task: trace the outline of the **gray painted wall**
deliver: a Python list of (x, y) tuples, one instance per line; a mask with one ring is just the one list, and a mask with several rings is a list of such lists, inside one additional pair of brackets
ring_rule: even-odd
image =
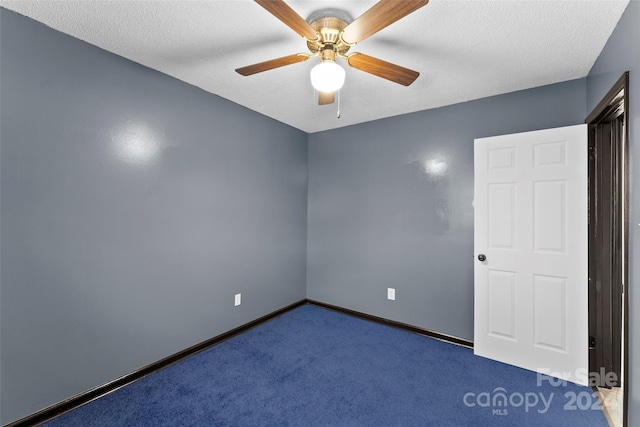
[[(583, 123), (586, 113), (586, 81), (582, 79), (445, 107), (309, 135), (309, 154), (307, 296), (314, 299), (473, 340), (473, 142), (475, 138)], [(396, 288), (396, 301), (386, 300), (386, 287)]]
[[(307, 141), (306, 134), (176, 80), (62, 34), (12, 12), (0, 9), (1, 47), (1, 249), (2, 425), (17, 419), (287, 305), (305, 297), (306, 237)], [(242, 305), (234, 309), (233, 298), (238, 291), (243, 295)]]
[(629, 271), (630, 278), (628, 287), (630, 303), (629, 314), (629, 375), (631, 384), (627, 384), (629, 393), (629, 426), (640, 426), (640, 89), (640, 17), (640, 1), (632, 0), (619, 23), (588, 76), (587, 85), (588, 112), (592, 111), (598, 103), (613, 85), (623, 72), (630, 71), (630, 122), (629, 126), (630, 138), (629, 144), (630, 148), (630, 208), (629, 230), (630, 234)]

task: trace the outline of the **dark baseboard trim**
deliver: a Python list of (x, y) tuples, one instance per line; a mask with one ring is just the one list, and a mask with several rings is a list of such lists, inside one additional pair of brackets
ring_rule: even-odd
[(469, 348), (473, 348), (473, 341), (458, 337), (430, 330), (396, 321), (368, 314), (334, 305), (318, 301), (307, 299), (307, 303), (313, 305), (367, 320), (393, 327), (399, 329), (415, 333), (431, 338)]
[(156, 372), (173, 364), (231, 338), (278, 316), (305, 304), (308, 300), (304, 299), (235, 328), (229, 331), (190, 347), (114, 380), (89, 390), (6, 425), (5, 427), (30, 427), (38, 425), (79, 407)]

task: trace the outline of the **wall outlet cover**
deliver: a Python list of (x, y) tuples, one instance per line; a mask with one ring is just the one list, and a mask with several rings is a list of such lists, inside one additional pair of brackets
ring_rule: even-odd
[(390, 300), (395, 300), (395, 288), (388, 288), (387, 294), (387, 298)]
[(239, 306), (241, 303), (241, 295), (240, 293), (235, 295), (235, 301), (234, 305), (237, 306)]

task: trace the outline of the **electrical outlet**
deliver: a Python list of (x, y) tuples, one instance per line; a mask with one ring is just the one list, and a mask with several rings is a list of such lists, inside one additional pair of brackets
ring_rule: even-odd
[(235, 295), (235, 301), (234, 305), (237, 306), (239, 306), (241, 303), (241, 294), (239, 293)]
[(387, 298), (390, 300), (395, 300), (395, 288), (388, 288), (387, 294)]

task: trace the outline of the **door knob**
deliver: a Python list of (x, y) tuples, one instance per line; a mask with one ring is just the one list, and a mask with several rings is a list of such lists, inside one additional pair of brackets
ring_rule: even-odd
[(486, 260), (486, 256), (483, 254), (479, 254), (478, 256), (478, 260), (482, 262)]

